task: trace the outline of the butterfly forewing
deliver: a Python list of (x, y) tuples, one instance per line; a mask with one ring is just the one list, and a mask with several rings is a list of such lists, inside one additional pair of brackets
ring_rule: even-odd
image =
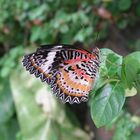
[(48, 46), (46, 45), (45, 47), (37, 49), (38, 50), (34, 53), (24, 56), (23, 63), (23, 64), (30, 73), (35, 75), (36, 77), (40, 77), (41, 81), (46, 81), (50, 86), (52, 89), (54, 94), (61, 99), (63, 103), (69, 102), (70, 104), (77, 103), (86, 102), (88, 98), (88, 95), (95, 80), (96, 74), (98, 70), (99, 64), (99, 57), (97, 53), (90, 53), (87, 51), (83, 49), (78, 49), (72, 46), (68, 45), (56, 45), (52, 46), (49, 50), (50, 45)]

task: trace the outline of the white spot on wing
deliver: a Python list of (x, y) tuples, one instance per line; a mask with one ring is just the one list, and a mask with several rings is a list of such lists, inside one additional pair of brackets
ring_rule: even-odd
[(54, 62), (54, 58), (55, 58), (57, 52), (55, 51), (51, 52), (49, 52), (47, 58), (46, 57), (46, 62), (42, 64), (41, 68), (42, 68), (44, 72), (49, 72), (49, 68), (52, 64)]
[(56, 46), (54, 48), (56, 49), (64, 47), (61, 45)]

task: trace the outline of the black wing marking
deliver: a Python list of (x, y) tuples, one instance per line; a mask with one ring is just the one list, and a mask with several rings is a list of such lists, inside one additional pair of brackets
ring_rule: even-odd
[[(83, 98), (79, 101), (78, 102), (76, 98), (68, 97), (68, 98), (61, 96), (61, 98), (59, 95), (63, 94), (58, 91), (60, 91), (59, 87), (55, 84), (56, 82), (56, 76), (58, 72), (59, 74), (59, 68), (62, 68), (65, 64), (64, 63), (66, 59), (72, 59), (72, 58), (77, 55), (82, 57), (83, 56), (79, 53), (75, 51), (78, 50), (82, 50), (87, 51), (84, 49), (80, 49), (77, 47), (70, 45), (63, 45), (59, 44), (61, 45), (41, 45), (41, 48), (38, 48), (36, 52), (28, 55), (25, 55), (22, 62), (23, 62), (23, 66), (27, 69), (26, 70), (30, 72), (30, 74), (34, 74), (36, 77), (40, 77), (41, 80), (46, 82), (50, 85), (54, 93), (56, 93), (56, 96), (59, 96), (60, 99), (64, 102), (75, 103), (79, 103), (83, 101), (87, 101), (87, 99), (84, 100)], [(55, 91), (57, 90), (58, 92)], [(73, 57), (71, 56), (73, 55)]]

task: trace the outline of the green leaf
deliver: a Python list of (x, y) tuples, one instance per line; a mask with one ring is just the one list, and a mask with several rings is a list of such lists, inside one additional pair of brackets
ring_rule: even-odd
[(98, 89), (105, 85), (106, 84), (113, 81), (120, 81), (121, 71), (122, 65), (121, 67), (122, 63), (122, 56), (119, 55), (113, 52), (112, 50), (108, 49), (101, 49), (101, 60), (100, 60), (101, 62), (99, 70), (99, 75), (97, 79), (97, 83), (96, 86), (97, 84), (96, 88)]
[(42, 26), (34, 26), (31, 31), (31, 35), (30, 40), (32, 42), (39, 40), (42, 33)]
[(120, 29), (125, 29), (127, 26), (129, 22), (128, 19), (124, 19), (124, 18), (120, 20), (117, 22), (117, 24)]
[(82, 29), (75, 35), (74, 40), (77, 41), (83, 42), (84, 41), (92, 34), (93, 28), (91, 27), (86, 28)]
[[(11, 74), (11, 85), (14, 99), (17, 112), (17, 114), (21, 131), (23, 138), (23, 139), (30, 140), (54, 140), (65, 139), (68, 133), (69, 135), (68, 140), (71, 138), (74, 140), (89, 140), (89, 136), (80, 129), (76, 128), (77, 127), (72, 124), (71, 124), (66, 114), (64, 109), (64, 105), (57, 101), (55, 97), (51, 92), (46, 83), (43, 83), (34, 77), (33, 77), (26, 72), (25, 69), (19, 70), (18, 72), (17, 70)], [(20, 75), (18, 74), (20, 71)]]
[(0, 67), (2, 67), (0, 71), (0, 76), (5, 78), (6, 77), (10, 74), (14, 67), (15, 68), (16, 67), (18, 58), (19, 56), (23, 55), (23, 46), (16, 46), (16, 47), (12, 49), (5, 55), (4, 56), (1, 60), (0, 58)]
[[(49, 138), (51, 133), (48, 131), (51, 130), (50, 125), (51, 124), (50, 119), (51, 112), (47, 115), (41, 111), (41, 109), (37, 103), (35, 99), (35, 95), (38, 93), (43, 93), (44, 91), (44, 95), (47, 91), (47, 89), (41, 85), (38, 80), (29, 78), (28, 77), (26, 74), (22, 74), (21, 77), (17, 77), (16, 73), (15, 75), (14, 73), (13, 76), (11, 78), (11, 82), (13, 94), (17, 111), (19, 123), (21, 128), (21, 131), (23, 135), (23, 138), (32, 140), (36, 140), (40, 139), (44, 140), (48, 137)], [(52, 110), (56, 108), (52, 108), (54, 103), (54, 101), (52, 101), (52, 103), (48, 106), (53, 109)], [(21, 83), (19, 87), (18, 81), (22, 81), (22, 85)], [(31, 83), (27, 83), (27, 81), (29, 82)], [(49, 99), (50, 101), (52, 100), (50, 99)], [(46, 102), (48, 102), (47, 99)], [(32, 88), (33, 90), (30, 89)], [(29, 84), (29, 88), (28, 86)], [(35, 132), (37, 133), (34, 133)]]
[(106, 60), (106, 65), (108, 73), (108, 76), (114, 76), (118, 74), (119, 76), (121, 72), (122, 58), (123, 57), (115, 53), (111, 53), (107, 55)]
[(3, 77), (7, 77), (10, 73), (11, 72), (11, 68), (9, 67), (4, 67), (1, 69), (0, 76)]
[(91, 115), (94, 122), (97, 127), (100, 127), (109, 123), (117, 116), (118, 116), (123, 106), (125, 100), (124, 93), (124, 89), (122, 87), (121, 83), (117, 83), (113, 84), (108, 84), (99, 90), (97, 92), (91, 101)]
[(100, 60), (101, 62), (99, 70), (99, 76), (98, 74), (94, 85), (94, 89), (92, 93), (90, 94), (94, 94), (98, 89), (103, 87), (105, 85), (111, 82), (113, 82), (120, 81), (121, 71), (122, 60), (122, 56), (119, 55), (115, 53), (112, 50), (108, 49), (104, 49), (106, 48), (102, 49), (101, 48)]
[(60, 32), (62, 33), (66, 33), (70, 30), (69, 29), (68, 25), (64, 24), (60, 26)]
[(131, 116), (128, 114), (127, 113), (123, 114), (120, 118), (119, 116), (117, 123), (116, 124), (116, 130), (113, 136), (113, 140), (133, 140), (131, 139), (134, 135), (133, 134), (136, 127), (136, 125), (132, 120)]
[(11, 119), (6, 123), (1, 124), (0, 127), (0, 140), (15, 140), (16, 139), (16, 135), (19, 130), (19, 126), (18, 125), (17, 120), (12, 118), (13, 119)]
[(140, 79), (139, 81), (140, 73), (140, 52), (136, 52), (132, 53), (124, 58), (123, 62), (122, 73), (122, 80), (123, 80), (127, 87), (132, 88), (134, 85), (136, 89), (139, 90), (140, 86), (139, 87), (140, 83)]
[(105, 49), (101, 49), (101, 51), (100, 58), (101, 56), (100, 60), (101, 58), (100, 62), (101, 60), (100, 68), (101, 69), (99, 69), (102, 74), (102, 75), (106, 75), (107, 73), (107, 69), (106, 64), (107, 56), (111, 53), (113, 53), (113, 51), (109, 49), (103, 48)]
[(115, 53), (111, 50), (106, 48), (102, 48), (104, 49), (101, 49), (100, 58), (101, 56), (100, 60), (101, 58), (101, 63), (104, 67), (105, 66), (107, 58), (108, 55), (113, 54)]
[(78, 11), (77, 13), (73, 13), (71, 16), (72, 21), (75, 23), (79, 22), (81, 26), (82, 25), (85, 25), (89, 23), (90, 22), (88, 16), (83, 12), (85, 11)]
[(32, 20), (38, 18), (40, 19), (45, 18), (46, 15), (45, 12), (48, 8), (47, 5), (43, 4), (44, 5), (41, 5), (31, 10), (30, 9), (29, 15), (29, 19)]
[(12, 116), (14, 113), (14, 108), (13, 99), (11, 93), (10, 86), (8, 81), (3, 81), (0, 85), (0, 124), (7, 122)]
[(130, 8), (132, 2), (130, 1), (132, 0), (119, 0), (119, 1), (118, 5), (119, 9), (123, 11), (124, 10), (126, 10)]

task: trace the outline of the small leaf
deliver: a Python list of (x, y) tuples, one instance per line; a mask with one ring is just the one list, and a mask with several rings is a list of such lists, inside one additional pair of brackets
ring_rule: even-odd
[(125, 97), (129, 97), (134, 96), (137, 94), (137, 90), (133, 87), (130, 89), (126, 89), (125, 92)]
[(4, 84), (0, 84), (0, 124), (3, 123), (7, 122), (12, 116), (14, 112), (14, 108), (13, 99), (11, 93), (10, 86), (9, 88), (9, 83), (10, 82), (6, 81), (1, 82)]
[(100, 75), (101, 75), (100, 77), (105, 80), (109, 78), (115, 79), (113, 81), (116, 79), (116, 82), (121, 75), (122, 61), (122, 56), (119, 55), (113, 52), (112, 50), (108, 49), (101, 49), (101, 60), (100, 60), (101, 62), (99, 70)]
[(122, 74), (122, 79), (124, 83), (125, 83), (127, 87), (132, 88), (134, 85), (136, 89), (139, 90), (140, 86), (139, 87), (140, 83), (140, 79), (139, 81), (140, 73), (140, 53), (139, 51), (137, 52), (131, 53), (131, 54), (125, 57), (123, 61)]
[(36, 26), (32, 27), (32, 28), (30, 40), (31, 42), (38, 41), (36, 40), (40, 39), (40, 37), (42, 33), (42, 27), (40, 26)]
[(101, 62), (105, 62), (105, 60), (106, 60), (108, 55), (114, 53), (112, 50), (106, 48), (102, 48), (104, 49), (101, 49)]
[(82, 11), (78, 11), (78, 12), (71, 15), (71, 18), (74, 23), (75, 23), (79, 22), (82, 26), (82, 24), (85, 25), (89, 23), (90, 22), (88, 16)]
[(64, 24), (65, 25), (61, 25), (60, 28), (60, 32), (62, 33), (66, 33), (70, 30), (69, 29), (68, 25)]
[(42, 4), (42, 5), (35, 8), (31, 10), (30, 9), (29, 15), (29, 19), (32, 20), (36, 19), (37, 18), (45, 18), (45, 12), (47, 8), (48, 10), (48, 7), (44, 4)]
[(85, 39), (91, 35), (93, 30), (92, 27), (90, 27), (82, 29), (75, 35), (74, 40), (76, 41), (80, 41), (81, 42), (85, 41)]
[(119, 9), (123, 11), (124, 10), (126, 10), (130, 8), (132, 2), (130, 1), (132, 0), (119, 0), (118, 7), (119, 5)]
[(105, 125), (110, 122), (117, 116), (118, 116), (123, 106), (125, 100), (124, 93), (124, 89), (123, 89), (121, 84), (119, 83), (115, 83), (117, 84), (108, 84), (101, 89), (97, 91), (96, 95), (91, 100), (91, 115), (94, 122), (97, 127), (101, 127), (101, 126)]
[(118, 27), (121, 29), (125, 29), (127, 26), (129, 22), (128, 19), (123, 19), (125, 18), (121, 19), (117, 22)]
[(108, 76), (113, 76), (118, 74), (119, 76), (121, 72), (122, 58), (122, 56), (120, 56), (114, 53), (111, 53), (107, 55), (106, 62), (106, 66), (108, 70)]
[(4, 78), (5, 77), (6, 77), (10, 74), (11, 70), (10, 67), (3, 67), (1, 70), (0, 76)]
[(126, 113), (124, 114), (120, 117), (118, 118), (118, 122), (116, 124), (116, 130), (113, 136), (112, 140), (132, 140), (131, 137), (132, 136), (133, 136), (134, 131), (136, 127), (136, 122), (135, 124), (132, 120), (132, 117), (130, 116), (131, 115)]

